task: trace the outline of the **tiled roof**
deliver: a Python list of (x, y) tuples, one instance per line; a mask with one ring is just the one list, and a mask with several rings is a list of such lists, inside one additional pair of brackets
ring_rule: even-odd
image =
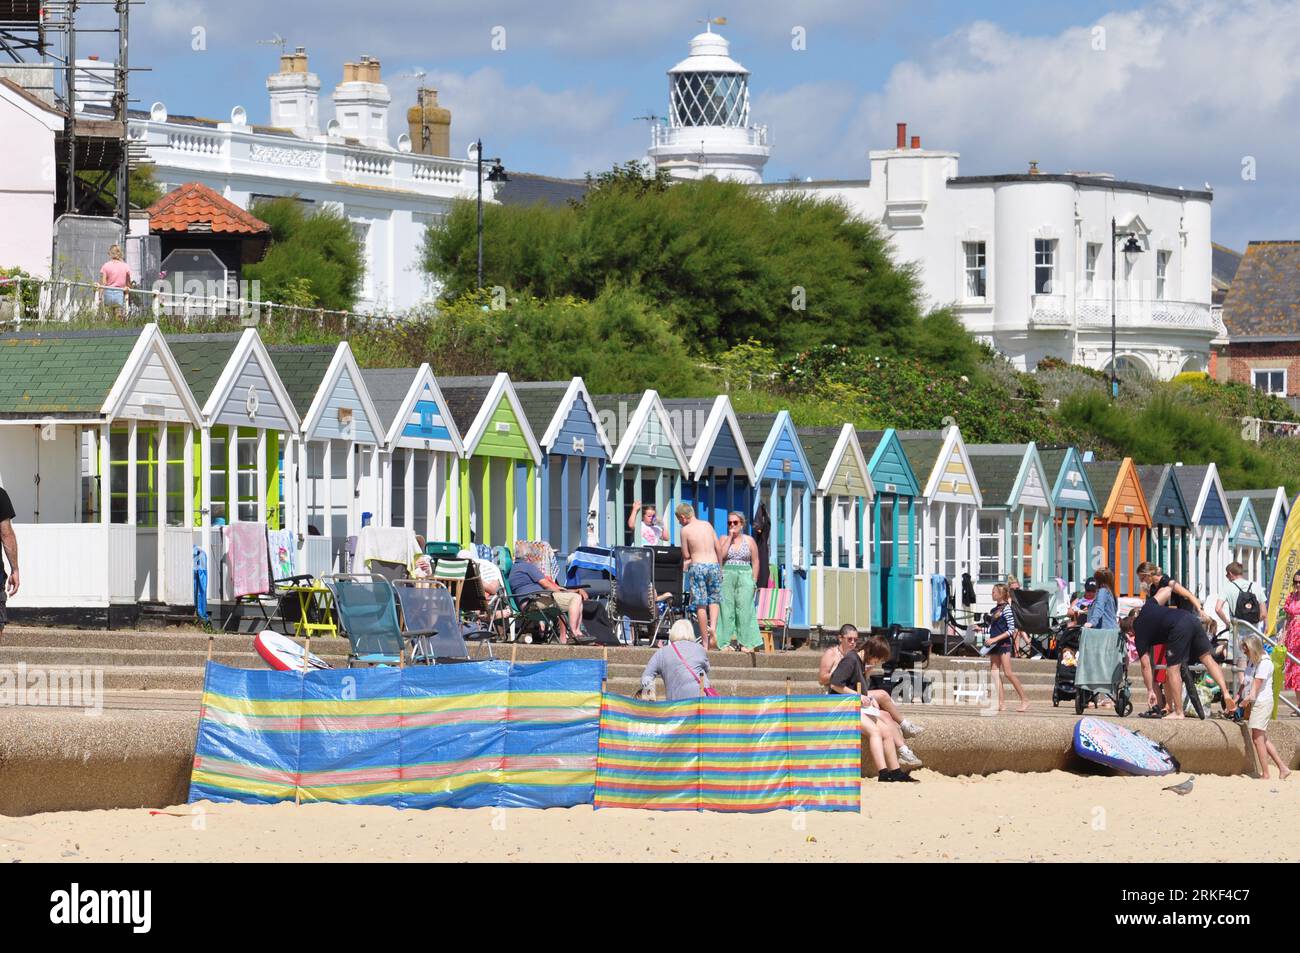
[(943, 432), (938, 430), (905, 430), (897, 432), (907, 458), (923, 489), (930, 478), (943, 447), (944, 441)]
[(1242, 258), (1242, 254), (1219, 244), (1213, 242), (1211, 246), (1212, 258), (1212, 286), (1215, 292), (1226, 292), (1236, 274)]
[(559, 206), (571, 201), (580, 201), (589, 189), (584, 180), (569, 180), (552, 178), (533, 174), (510, 172), (508, 181), (499, 185), (496, 194), (497, 201), (504, 205), (524, 206), (541, 205)]
[(746, 444), (752, 458), (756, 463), (761, 452), (774, 425), (777, 415), (769, 413), (751, 413), (749, 414), (737, 414), (737, 420), (741, 434)]
[(280, 345), (268, 347), (275, 368), (299, 415), (305, 417), (333, 359), (336, 348), (326, 345)]
[(438, 377), (437, 382), (458, 430), (462, 435), (467, 433), (488, 395), (496, 377), (484, 375), (468, 377)]
[(190, 182), (180, 186), (165, 195), (147, 209), (151, 232), (188, 232), (191, 225), (209, 223), (211, 228), (204, 228), (203, 232), (249, 235), (269, 234), (270, 226), (239, 207), (202, 183)]
[(1208, 470), (1208, 465), (1186, 465), (1172, 467), (1180, 490), (1189, 510), (1189, 515), (1195, 511), (1201, 488), (1205, 481)]
[(1140, 465), (1136, 467), (1140, 483), (1149, 507), (1153, 514), (1166, 473), (1170, 466), (1166, 464), (1158, 464), (1154, 465)]
[(1262, 529), (1267, 529), (1266, 525), (1275, 502), (1277, 491), (1274, 487), (1273, 489), (1258, 489), (1238, 491), (1226, 491), (1224, 495), (1230, 502), (1237, 503), (1244, 499), (1250, 499), (1253, 505)]
[[(680, 398), (661, 401), (675, 428), (675, 433), (688, 457), (692, 454), (698, 442), (700, 432), (712, 409), (714, 401), (710, 399)], [(691, 414), (692, 420), (690, 426), (683, 426), (687, 414)]]
[(869, 461), (883, 439), (884, 434), (884, 430), (860, 430), (855, 431), (857, 436), (865, 459)]
[(1111, 495), (1122, 465), (1120, 461), (1093, 461), (1084, 463), (1084, 469), (1096, 496), (1099, 508), (1104, 508)]
[(408, 394), (420, 368), (386, 368), (384, 369), (362, 369), (361, 375), (365, 384), (385, 432), (390, 428), (395, 417)]
[(24, 332), (0, 335), (0, 416), (23, 417), (34, 414), (59, 414), (88, 417), (98, 415), (108, 395), (140, 336), (139, 330), (53, 332)]
[(1274, 339), (1300, 339), (1300, 241), (1250, 242), (1230, 286), (1223, 304), (1223, 319), (1230, 341), (1245, 339), (1265, 340)]
[(1049, 491), (1055, 486), (1069, 451), (1065, 449), (1040, 450), (1039, 455), (1048, 479)]
[(968, 448), (972, 468), (986, 506), (1007, 506), (1024, 460), (1027, 445), (1009, 444), (975, 445)]
[(556, 413), (562, 400), (570, 385), (571, 381), (552, 381), (550, 382), (512, 382), (529, 425), (539, 439), (544, 435)]
[(236, 348), (241, 335), (235, 333), (216, 333), (212, 334), (167, 334), (166, 340), (175, 357), (187, 383), (200, 407), (205, 405)]
[(815, 428), (797, 428), (796, 431), (813, 472), (814, 481), (820, 481), (838, 443), (842, 428), (828, 427), (817, 427)]

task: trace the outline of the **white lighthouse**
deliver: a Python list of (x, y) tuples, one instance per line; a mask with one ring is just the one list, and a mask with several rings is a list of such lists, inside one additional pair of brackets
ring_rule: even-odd
[(670, 100), (667, 125), (652, 125), (652, 141), (647, 157), (653, 166), (679, 179), (699, 179), (707, 176), (750, 184), (762, 182), (762, 170), (770, 154), (766, 126), (749, 125), (749, 71), (730, 56), (728, 40), (711, 31), (711, 22), (704, 32), (691, 39), (689, 56), (668, 71)]

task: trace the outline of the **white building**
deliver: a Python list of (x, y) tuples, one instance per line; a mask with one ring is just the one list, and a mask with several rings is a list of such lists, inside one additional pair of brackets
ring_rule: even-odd
[(7, 144), (0, 151), (0, 268), (21, 268), (30, 275), (46, 277), (50, 275), (57, 182), (55, 172), (55, 137), (64, 127), (64, 116), (10, 79), (0, 78), (0, 142)]
[(651, 145), (646, 158), (655, 169), (663, 169), (677, 179), (715, 178), (753, 184), (762, 182), (762, 170), (770, 154), (766, 126), (749, 125), (749, 71), (729, 55), (729, 41), (711, 31), (711, 26), (691, 40), (689, 56), (669, 70), (669, 110), (666, 125), (653, 124)]
[[(468, 159), (422, 154), (405, 132), (392, 143), (387, 125), (391, 98), (380, 76), (380, 62), (367, 56), (344, 66), (343, 81), (332, 91), (333, 117), (321, 128), (320, 79), (307, 68), (307, 54), (300, 48), (281, 57), (280, 72), (268, 78), (271, 126), (250, 125), (246, 109), (236, 105), (227, 122), (170, 115), (164, 103), (155, 103), (148, 114), (132, 114), (129, 136), (146, 146), (158, 182), (167, 190), (188, 181), (202, 182), (245, 209), (258, 198), (290, 196), (346, 214), (364, 245), (366, 270), (358, 310), (403, 311), (432, 298), (437, 290), (420, 266), (424, 229), (446, 214), (453, 200), (476, 196), (476, 161)], [(483, 184), (485, 202), (493, 199), (495, 182)], [(420, 119), (410, 119), (418, 131)]]
[[(1210, 343), (1219, 330), (1211, 310), (1211, 192), (1125, 182), (1103, 173), (1041, 173), (1034, 162), (1026, 173), (961, 177), (956, 152), (921, 148), (919, 136), (908, 141), (905, 124), (899, 124), (896, 148), (870, 152), (870, 180), (809, 182), (782, 186), (841, 201), (859, 216), (884, 223), (900, 261), (917, 263), (928, 307), (952, 305), (970, 331), (1002, 352), (1020, 369), (1031, 370), (1047, 355), (1103, 370), (1111, 366), (1111, 264), (1116, 254), (1116, 334), (1119, 371), (1134, 367), (1164, 380), (1184, 370), (1206, 370)], [(1131, 236), (1142, 252), (1130, 256), (1121, 251)], [(1120, 234), (1112, 244), (1112, 217)]]

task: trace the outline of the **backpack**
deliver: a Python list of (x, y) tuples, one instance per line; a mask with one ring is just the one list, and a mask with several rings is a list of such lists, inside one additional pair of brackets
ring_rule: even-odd
[(1234, 611), (1234, 618), (1256, 625), (1260, 622), (1261, 616), (1260, 604), (1252, 589), (1249, 585), (1244, 589), (1234, 583), (1239, 592)]

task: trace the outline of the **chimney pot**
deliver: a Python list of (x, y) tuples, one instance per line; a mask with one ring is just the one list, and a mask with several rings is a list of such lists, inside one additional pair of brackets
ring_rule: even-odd
[(911, 136), (911, 149), (921, 149), (921, 140), (919, 136)]
[(907, 149), (907, 125), (904, 121), (897, 124), (897, 134), (896, 149)]

